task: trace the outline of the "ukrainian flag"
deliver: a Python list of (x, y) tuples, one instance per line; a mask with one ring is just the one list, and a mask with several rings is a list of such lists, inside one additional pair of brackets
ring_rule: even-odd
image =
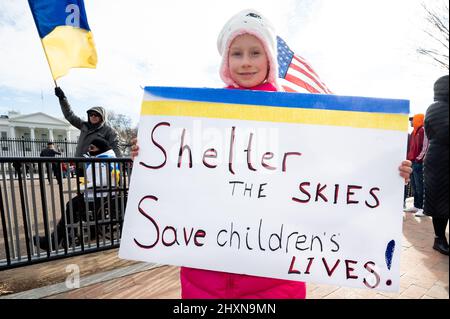
[(88, 24), (83, 0), (28, 0), (43, 46), (51, 71), (54, 80), (67, 74), (71, 68), (95, 68), (97, 63), (97, 55), (94, 42), (93, 37)]

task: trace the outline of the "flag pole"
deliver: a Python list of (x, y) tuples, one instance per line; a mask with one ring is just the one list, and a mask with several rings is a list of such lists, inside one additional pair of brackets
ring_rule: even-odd
[(56, 81), (53, 76), (53, 74), (49, 60), (45, 47), (42, 41), (42, 39), (40, 39), (41, 44), (44, 51), (49, 68), (52, 75), (53, 81), (56, 88), (58, 86)]

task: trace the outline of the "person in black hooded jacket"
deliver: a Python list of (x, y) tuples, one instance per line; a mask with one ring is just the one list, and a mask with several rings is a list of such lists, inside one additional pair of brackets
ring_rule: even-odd
[(424, 162), (424, 183), (425, 193), (424, 210), (425, 214), (432, 217), (435, 234), (435, 238), (433, 248), (438, 251), (446, 255), (449, 255), (449, 246), (446, 238), (445, 233), (449, 218), (449, 76), (447, 75), (438, 79), (434, 85), (434, 103), (430, 105), (426, 112), (425, 119), (425, 132), (429, 140), (429, 147)]

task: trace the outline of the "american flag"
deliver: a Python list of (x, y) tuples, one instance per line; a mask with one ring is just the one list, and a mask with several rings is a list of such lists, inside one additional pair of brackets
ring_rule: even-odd
[(326, 94), (332, 94), (332, 93), (325, 84), (321, 81), (319, 77), (306, 60), (295, 54), (287, 45), (284, 40), (277, 36), (277, 42), (278, 56), (277, 56), (279, 67), (279, 82), (284, 90), (287, 92), (292, 92)]

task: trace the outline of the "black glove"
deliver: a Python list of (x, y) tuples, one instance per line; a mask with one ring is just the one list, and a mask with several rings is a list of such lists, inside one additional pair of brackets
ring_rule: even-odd
[(55, 87), (55, 94), (59, 99), (63, 99), (66, 98), (66, 97), (63, 91), (60, 87)]

